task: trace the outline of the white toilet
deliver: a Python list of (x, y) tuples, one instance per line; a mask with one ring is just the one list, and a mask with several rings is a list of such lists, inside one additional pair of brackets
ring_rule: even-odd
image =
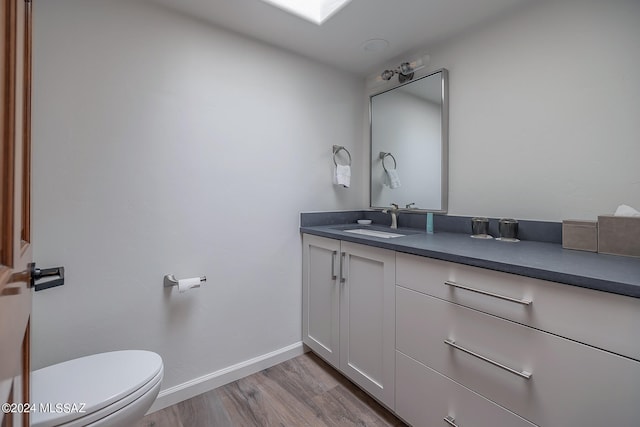
[(125, 350), (91, 355), (43, 368), (32, 372), (31, 393), (32, 404), (37, 405), (37, 411), (31, 413), (31, 423), (33, 427), (73, 426), (130, 427), (142, 418), (157, 397), (164, 371), (161, 357), (153, 352), (137, 350)]

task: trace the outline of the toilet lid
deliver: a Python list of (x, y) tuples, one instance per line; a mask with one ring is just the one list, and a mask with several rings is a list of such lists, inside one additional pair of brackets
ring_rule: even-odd
[(111, 405), (137, 390), (153, 379), (163, 369), (161, 357), (153, 352), (138, 350), (125, 350), (91, 355), (43, 368), (32, 372), (32, 403), (38, 406), (50, 404), (47, 411), (37, 411), (38, 421), (48, 424), (55, 419), (55, 424), (66, 423)]

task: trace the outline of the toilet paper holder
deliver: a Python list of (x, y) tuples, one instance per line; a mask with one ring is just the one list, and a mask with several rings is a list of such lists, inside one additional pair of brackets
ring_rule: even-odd
[[(164, 276), (164, 287), (171, 287), (176, 286), (178, 285), (178, 281), (173, 274), (168, 274)], [(200, 279), (200, 283), (206, 282), (206, 276), (202, 276), (198, 279)], [(201, 285), (197, 285), (193, 287), (198, 287)]]

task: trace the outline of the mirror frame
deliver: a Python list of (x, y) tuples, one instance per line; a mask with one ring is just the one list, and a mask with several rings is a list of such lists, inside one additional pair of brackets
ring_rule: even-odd
[(373, 97), (437, 74), (441, 73), (441, 204), (440, 209), (418, 208), (400, 208), (400, 210), (412, 212), (420, 212), (447, 213), (448, 209), (448, 170), (449, 122), (449, 84), (448, 69), (442, 68), (403, 83), (395, 85), (394, 87), (370, 94), (369, 99), (369, 160), (369, 204), (371, 209), (387, 209), (388, 207), (373, 206), (372, 194), (373, 188), (373, 165), (371, 164), (373, 144), (372, 121), (373, 116), (372, 107), (372, 103)]

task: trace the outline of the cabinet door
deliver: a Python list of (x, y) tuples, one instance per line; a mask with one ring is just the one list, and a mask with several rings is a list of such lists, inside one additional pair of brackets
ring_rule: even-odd
[(340, 368), (343, 373), (369, 393), (390, 408), (394, 409), (395, 333), (395, 252), (387, 250), (342, 241), (341, 246), (342, 275), (346, 280), (341, 284), (340, 326)]
[(339, 368), (339, 304), (340, 290), (338, 286), (340, 244), (338, 240), (303, 234), (303, 342), (334, 367)]

